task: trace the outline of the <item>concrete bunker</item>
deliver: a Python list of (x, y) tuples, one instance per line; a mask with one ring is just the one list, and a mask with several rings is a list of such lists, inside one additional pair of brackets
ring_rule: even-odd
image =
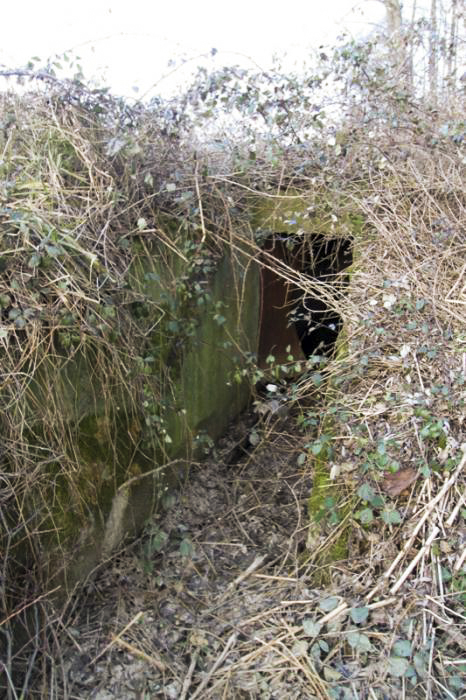
[[(261, 270), (261, 294), (258, 362), (261, 367), (267, 366), (267, 358), (272, 354), (277, 363), (283, 363), (290, 354), (296, 360), (303, 360), (315, 355), (329, 357), (333, 354), (337, 338), (342, 326), (342, 318), (336, 310), (339, 298), (344, 294), (349, 281), (348, 275), (344, 271), (352, 264), (352, 242), (350, 238), (332, 237), (321, 234), (312, 235), (303, 240), (299, 236), (282, 233), (274, 233), (267, 237), (263, 245), (263, 256)], [(321, 297), (318, 292), (319, 285), (326, 291)], [(287, 268), (299, 275), (287, 274)], [(306, 280), (310, 282), (308, 290)]]

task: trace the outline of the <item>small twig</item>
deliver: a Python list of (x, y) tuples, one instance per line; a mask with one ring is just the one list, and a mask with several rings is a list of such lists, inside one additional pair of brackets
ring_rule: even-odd
[(237, 637), (237, 633), (233, 633), (229, 638), (226, 644), (224, 649), (211, 668), (204, 679), (189, 700), (195, 700), (199, 695), (207, 686), (212, 676), (215, 672), (220, 666), (223, 662), (228, 654), (232, 646), (236, 643)]
[(411, 572), (415, 567), (419, 561), (428, 551), (433, 541), (439, 532), (440, 531), (438, 527), (434, 526), (432, 531), (427, 540), (405, 570), (398, 580), (392, 587), (389, 591), (392, 595), (396, 593), (402, 585)]
[(191, 684), (192, 677), (197, 661), (199, 654), (199, 649), (196, 649), (193, 653), (188, 671), (185, 677), (182, 689), (179, 700), (185, 700), (188, 691)]
[(461, 569), (466, 558), (466, 548), (465, 548), (456, 561), (453, 568), (455, 572), (460, 570)]
[(296, 582), (300, 579), (290, 577), (278, 576), (269, 575), (263, 574), (255, 574), (254, 577), (257, 578), (261, 578), (269, 580), (282, 581), (292, 582)]
[(452, 511), (449, 517), (445, 523), (447, 527), (451, 527), (456, 519), (460, 510), (460, 509), (465, 502), (465, 496), (461, 495), (458, 501), (458, 502)]
[(112, 638), (112, 639), (97, 656), (92, 659), (91, 664), (93, 664), (105, 654), (121, 637), (124, 634), (137, 622), (140, 620), (143, 615), (143, 611), (139, 611), (133, 618), (117, 635)]
[(324, 624), (332, 620), (337, 617), (344, 612), (347, 612), (349, 607), (347, 603), (343, 602), (320, 620), (319, 621), (320, 624)]
[(201, 224), (202, 234), (201, 243), (204, 243), (206, 239), (206, 231), (204, 218), (203, 211), (202, 200), (201, 198), (198, 177), (198, 164), (196, 160), (195, 173), (195, 185), (198, 203), (200, 220)]
[(428, 672), (427, 689), (427, 693), (426, 697), (431, 697), (432, 692), (431, 687), (433, 659), (433, 654), (435, 646), (435, 634), (436, 632), (435, 627), (432, 627), (432, 634), (430, 646), (429, 663)]
[(46, 597), (51, 595), (57, 591), (62, 587), (58, 586), (53, 589), (39, 596), (32, 601), (24, 605), (20, 608), (12, 613), (1, 621), (0, 622), (0, 627), (1, 627), (10, 620), (15, 617), (21, 613), (26, 609), (35, 604)]
[(233, 581), (229, 584), (226, 590), (224, 596), (228, 593), (246, 578), (263, 564), (265, 560), (267, 555), (258, 555), (254, 560), (247, 569), (243, 572)]
[(116, 645), (124, 649), (134, 655), (141, 658), (162, 672), (166, 670), (166, 665), (161, 661), (149, 655), (142, 651), (125, 641), (117, 637), (114, 641)]

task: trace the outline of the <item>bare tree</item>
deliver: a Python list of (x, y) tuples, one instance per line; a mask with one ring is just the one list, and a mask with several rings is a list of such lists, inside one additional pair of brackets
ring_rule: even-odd
[(400, 33), (402, 26), (402, 8), (400, 0), (383, 0), (386, 10), (386, 19), (388, 32), (390, 37), (395, 36)]
[(401, 0), (382, 0), (386, 11), (386, 23), (389, 47), (391, 51), (391, 57), (390, 61), (396, 76), (406, 85), (412, 85), (412, 73), (411, 52), (408, 53), (407, 48), (406, 37), (403, 30), (402, 5)]
[(451, 94), (455, 87), (457, 70), (458, 29), (459, 18), (458, 5), (458, 0), (451, 0), (451, 10), (450, 25), (449, 40), (447, 50), (446, 90), (447, 94)]
[(429, 43), (428, 66), (429, 92), (431, 101), (434, 105), (437, 101), (438, 73), (438, 57), (439, 43), (438, 28), (437, 5), (437, 0), (431, 0), (430, 21)]

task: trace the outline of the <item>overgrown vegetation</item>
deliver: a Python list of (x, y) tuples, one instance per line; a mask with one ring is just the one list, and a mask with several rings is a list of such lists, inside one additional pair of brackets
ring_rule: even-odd
[[(47, 599), (54, 589), (53, 560), (45, 567), (39, 538), (55, 529), (59, 512), (74, 512), (79, 523), (91, 516), (100, 484), (82, 470), (81, 451), (101, 451), (118, 486), (141, 475), (128, 470), (128, 451), (138, 450), (142, 461), (161, 464), (170, 458), (170, 437), (161, 400), (185, 338), (194, 332), (191, 309), (208, 302), (208, 281), (223, 245), (262, 260), (308, 295), (327, 299), (344, 321), (339, 351), (330, 362), (307, 363), (307, 371), (290, 381), (285, 370), (272, 368), (271, 377), (281, 396), (292, 398), (303, 440), (296, 458), (297, 468), (317, 474), (310, 502), (311, 529), (304, 563), (295, 561), (294, 576), (306, 575), (309, 603), (301, 620), (265, 623), (258, 643), (252, 631), (244, 648), (230, 637), (218, 659), (209, 657), (211, 673), (195, 678), (198, 653), (192, 654), (180, 692), (209, 697), (235, 697), (235, 679), (259, 672), (262, 680), (240, 697), (392, 698), (399, 697), (458, 698), (464, 691), (465, 478), (466, 289), (464, 84), (457, 77), (451, 49), (428, 63), (430, 81), (423, 91), (415, 51), (407, 63), (399, 32), (390, 37), (324, 50), (306, 74), (257, 73), (231, 68), (212, 75), (201, 72), (190, 90), (176, 100), (132, 107), (104, 92), (42, 74), (46, 87), (20, 96), (9, 92), (1, 95), (0, 227), (2, 406), (1, 504), (2, 532), (2, 683), (7, 697), (60, 697), (56, 669), (63, 619)], [(284, 224), (294, 226), (297, 200), (307, 202), (306, 219), (316, 222), (315, 234), (352, 239), (353, 259), (349, 286), (339, 294), (331, 284), (311, 279), (260, 251), (261, 231), (251, 231), (249, 205), (259, 197), (290, 201)], [(158, 303), (134, 280), (134, 268), (146, 250), (175, 271)], [(92, 368), (93, 386), (80, 387), (72, 369), (78, 361)], [(100, 422), (87, 428), (79, 422), (88, 404), (99, 407)], [(263, 377), (251, 356), (236, 376)], [(132, 437), (127, 448), (117, 445), (122, 424)], [(312, 247), (312, 237), (296, 229), (295, 241)], [(283, 690), (267, 683), (280, 666)], [(422, 26), (418, 25), (411, 44), (421, 51)], [(158, 282), (156, 270), (146, 273), (147, 285)], [(183, 260), (183, 275), (177, 275), (175, 259)], [(223, 324), (223, 308), (217, 307), (216, 323)], [(151, 543), (154, 557), (165, 542)], [(444, 64), (446, 79), (441, 83), (438, 66)], [(325, 385), (325, 403), (315, 403)], [(188, 538), (182, 556), (191, 556)], [(78, 444), (80, 431), (90, 438)]]

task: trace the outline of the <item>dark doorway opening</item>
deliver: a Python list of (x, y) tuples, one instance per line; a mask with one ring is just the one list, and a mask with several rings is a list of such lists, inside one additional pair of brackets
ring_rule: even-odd
[[(271, 234), (262, 246), (265, 252), (261, 270), (261, 311), (259, 353), (259, 365), (264, 367), (268, 356), (273, 355), (277, 363), (286, 362), (286, 358), (291, 355), (297, 361), (316, 355), (329, 357), (333, 354), (337, 338), (342, 326), (342, 319), (335, 309), (338, 300), (345, 292), (349, 278), (343, 272), (352, 263), (352, 243), (350, 239), (334, 238), (317, 235), (303, 242), (287, 235)], [(309, 285), (308, 291), (301, 285), (287, 280), (277, 272), (276, 267), (283, 263), (317, 285)], [(318, 294), (319, 285), (325, 287), (325, 294)]]

